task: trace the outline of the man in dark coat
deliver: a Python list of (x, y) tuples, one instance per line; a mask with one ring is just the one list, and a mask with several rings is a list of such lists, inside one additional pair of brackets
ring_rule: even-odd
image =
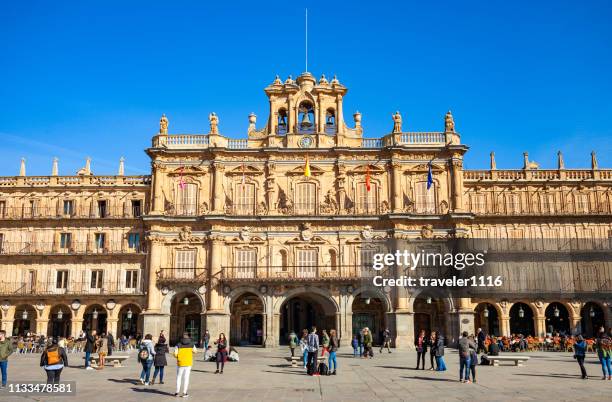
[(114, 338), (110, 332), (109, 332), (107, 337), (108, 345), (108, 356), (111, 356), (112, 354), (113, 347), (115, 346), (115, 342)]
[(477, 342), (478, 344), (477, 349), (477, 353), (480, 353), (481, 349), (484, 353), (485, 351), (485, 345), (486, 335), (482, 329), (480, 328), (478, 328), (477, 337)]
[(93, 369), (90, 365), (90, 361), (91, 355), (94, 351), (95, 338), (96, 334), (96, 330), (91, 331), (88, 329), (85, 334), (86, 342), (84, 350), (85, 354), (85, 369), (89, 369), (89, 370)]

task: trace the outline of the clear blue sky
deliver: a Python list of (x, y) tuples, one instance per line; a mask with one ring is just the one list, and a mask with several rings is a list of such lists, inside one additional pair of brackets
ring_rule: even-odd
[(304, 69), (304, 7), (309, 9), (309, 69), (315, 76), (336, 74), (350, 90), (345, 99), (345, 115), (350, 126), (354, 110), (362, 111), (366, 137), (380, 137), (392, 129), (391, 112), (401, 110), (406, 131), (441, 131), (444, 113), (451, 108), (463, 141), (471, 147), (464, 164), (469, 168), (487, 168), (489, 150), (496, 150), (498, 168), (521, 168), (523, 150), (544, 167), (555, 167), (557, 149), (565, 152), (566, 167), (589, 167), (591, 150), (597, 150), (601, 167), (612, 167), (612, 3), (608, 1), (519, 1), (377, 2), (232, 2), (97, 2), (96, 7), (79, 2), (12, 1), (2, 4), (0, 68), (0, 137), (0, 175), (17, 175), (20, 157), (27, 157), (28, 174), (50, 175), (52, 157), (60, 157), (60, 174), (73, 174), (91, 155), (94, 174), (115, 174), (120, 156), (126, 157), (126, 174), (148, 173), (150, 164), (144, 150), (157, 130), (160, 114), (167, 113), (172, 133), (200, 133), (208, 130), (208, 112), (215, 111), (220, 117), (220, 131), (231, 137), (245, 137), (250, 111), (257, 113), (260, 127), (267, 117), (267, 99), (262, 89), (278, 74), (298, 76)]

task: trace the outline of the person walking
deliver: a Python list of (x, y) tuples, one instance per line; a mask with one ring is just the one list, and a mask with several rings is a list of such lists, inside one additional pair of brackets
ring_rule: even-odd
[(315, 326), (313, 326), (312, 329), (307, 338), (308, 361), (307, 368), (308, 374), (311, 375), (318, 376), (318, 356), (319, 342), (319, 338), (317, 334), (317, 330)]
[(146, 334), (144, 340), (141, 341), (138, 354), (138, 359), (142, 366), (142, 370), (140, 376), (140, 381), (142, 385), (148, 386), (149, 384), (150, 374), (153, 363), (155, 352), (151, 334)]
[(476, 345), (469, 339), (467, 331), (464, 331), (458, 343), (458, 349), (460, 360), (460, 382), (465, 383), (470, 383), (470, 366), (471, 360), (470, 347), (476, 350)]
[(151, 385), (155, 384), (156, 378), (159, 373), (159, 384), (164, 384), (164, 370), (167, 363), (166, 354), (169, 353), (169, 350), (165, 337), (160, 337), (157, 343), (154, 348), (155, 353), (153, 361), (154, 369), (153, 377), (151, 383)]
[(358, 335), (359, 343), (359, 354), (362, 358), (363, 357), (364, 351), (364, 329), (360, 330)]
[(300, 345), (302, 353), (303, 364), (303, 368), (306, 369), (307, 368), (308, 358), (308, 331), (305, 329), (303, 329), (302, 334), (302, 336), (300, 340)]
[(383, 349), (386, 347), (388, 351), (388, 353), (391, 353), (390, 346), (391, 339), (390, 332), (388, 328), (385, 328), (385, 329), (382, 334), (382, 339), (383, 341), (380, 348), (379, 353), (382, 353)]
[(114, 348), (115, 346), (115, 340), (112, 334), (110, 332), (107, 334), (108, 346), (108, 352), (107, 356), (111, 356)]
[(574, 357), (577, 361), (579, 365), (581, 372), (581, 379), (588, 379), (586, 370), (584, 366), (584, 362), (586, 354), (586, 350), (587, 344), (582, 335), (579, 335), (575, 344), (574, 345)]
[(337, 361), (337, 356), (336, 356), (339, 345), (339, 341), (335, 329), (330, 329), (329, 348), (329, 355), (328, 364), (329, 368), (328, 375), (336, 375), (336, 371), (338, 366)]
[(8, 375), (8, 359), (10, 355), (14, 352), (14, 348), (11, 340), (6, 338), (6, 331), (0, 329), (0, 361), (1, 381), (0, 390), (6, 387)]
[(179, 396), (181, 385), (183, 386), (183, 393), (182, 397), (186, 398), (189, 396), (188, 391), (189, 382), (191, 369), (193, 364), (193, 355), (196, 351), (196, 348), (187, 332), (184, 332), (181, 339), (177, 345), (175, 346), (174, 355), (177, 359), (177, 370), (176, 389), (175, 396)]
[(602, 366), (603, 375), (602, 380), (612, 380), (612, 369), (611, 365), (612, 351), (612, 341), (605, 332), (603, 326), (599, 331), (596, 343), (597, 354)]
[(61, 373), (64, 367), (68, 367), (68, 358), (65, 349), (58, 346), (58, 338), (52, 338), (45, 350), (41, 353), (40, 366), (44, 368), (47, 376), (47, 384), (59, 384)]
[(359, 340), (358, 340), (356, 335), (353, 335), (353, 338), (351, 344), (353, 348), (353, 357), (357, 357), (359, 352)]
[(294, 357), (295, 349), (298, 346), (299, 342), (298, 338), (294, 331), (291, 331), (290, 335), (289, 336), (289, 346), (292, 358)]
[[(217, 345), (216, 360), (216, 369), (215, 374), (223, 374), (224, 366), (228, 354), (227, 351), (227, 340), (225, 334), (221, 333), (218, 338), (218, 340), (214, 343)], [(222, 368), (219, 370), (219, 366)]]
[(415, 348), (417, 352), (417, 364), (415, 370), (418, 370), (421, 362), (422, 362), (422, 370), (425, 370), (425, 357), (427, 350), (427, 341), (426, 334), (425, 330), (421, 330), (418, 336), (415, 340)]
[(109, 347), (108, 338), (104, 332), (98, 341), (98, 348), (97, 348), (99, 360), (98, 370), (104, 369), (105, 363), (105, 358), (108, 352)]
[(427, 344), (430, 348), (430, 366), (429, 370), (432, 371), (436, 369), (437, 367), (435, 363), (436, 359), (435, 358), (435, 331), (432, 331), (427, 341)]
[(368, 327), (365, 327), (363, 331), (364, 335), (364, 358), (367, 358), (368, 354), (372, 359), (374, 354), (373, 353), (372, 346), (373, 340), (372, 335)]
[(446, 371), (446, 367), (444, 359), (444, 337), (436, 331), (435, 340), (435, 353), (436, 359), (437, 371)]
[(477, 333), (477, 343), (478, 341), (477, 354), (479, 354), (482, 350), (482, 352), (486, 352), (485, 344), (486, 336), (485, 332), (480, 328), (478, 328)]
[(90, 331), (88, 328), (85, 332), (85, 346), (84, 350), (85, 354), (85, 370), (92, 370), (91, 364), (90, 359), (91, 361), (91, 355), (94, 351), (96, 339), (95, 340), (96, 334), (96, 330)]

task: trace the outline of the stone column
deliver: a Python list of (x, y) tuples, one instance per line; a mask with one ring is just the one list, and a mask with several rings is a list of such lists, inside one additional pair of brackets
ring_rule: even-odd
[(546, 334), (546, 320), (545, 316), (536, 316), (538, 317), (534, 317), (535, 325), (535, 335), (541, 337), (545, 336)]
[(267, 163), (267, 175), (265, 183), (266, 199), (268, 209), (268, 213), (271, 215), (276, 214), (276, 202), (275, 204), (276, 196), (275, 169), (275, 162), (269, 160)]
[(220, 281), (222, 273), (222, 260), (223, 236), (213, 235), (210, 241), (211, 246), (210, 253), (210, 262), (209, 301), (206, 312), (206, 328), (213, 334), (217, 334), (223, 332), (228, 336), (230, 329), (230, 315), (225, 313), (223, 306), (223, 294), (222, 285)]
[(74, 337), (77, 337), (80, 333), (82, 331), (83, 323), (84, 320), (81, 318), (73, 318), (71, 321), (71, 331), (70, 335)]
[(409, 300), (410, 296), (406, 288), (397, 286), (395, 296), (395, 312), (394, 316), (390, 321), (394, 321), (395, 328), (392, 332), (392, 336), (395, 335), (395, 347), (404, 350), (412, 350), (414, 347), (414, 313), (410, 306)]
[(500, 330), (501, 336), (510, 336), (510, 319), (509, 315), (501, 315), (500, 318)]
[(337, 133), (339, 134), (344, 133), (344, 129), (343, 110), (343, 99), (342, 95), (338, 95), (337, 98), (337, 104), (336, 119)]
[(214, 192), (213, 207), (213, 211), (217, 213), (222, 213), (224, 205), (223, 179), (224, 173), (224, 167), (220, 161), (214, 161)]
[(293, 95), (289, 95), (288, 98), (287, 122), (287, 131), (290, 132), (296, 132), (294, 125), (294, 123), (297, 119), (297, 115), (295, 112), (293, 102)]
[(118, 325), (118, 319), (116, 318), (111, 318), (107, 319), (107, 334), (111, 334), (116, 338), (117, 338), (121, 335), (117, 333)]
[(12, 336), (13, 330), (14, 318), (16, 306), (11, 305), (7, 308), (9, 309), (3, 311), (3, 313), (1, 323), (1, 329), (5, 331), (7, 336)]
[(157, 287), (157, 271), (160, 267), (161, 261), (162, 246), (163, 246), (161, 238), (153, 237), (149, 237), (149, 248), (150, 252), (147, 276), (148, 277), (147, 288), (144, 289), (147, 295), (147, 312), (159, 312), (161, 306), (160, 291)]
[(164, 208), (163, 185), (162, 187), (163, 179), (163, 168), (161, 162), (153, 162), (153, 193), (152, 197), (153, 201), (152, 212), (154, 214), (161, 214), (164, 212)]
[(37, 318), (36, 321), (36, 333), (39, 334), (43, 334), (43, 335), (47, 336), (48, 327), (49, 319), (43, 318)]
[(454, 159), (452, 160), (453, 196), (453, 210), (458, 212), (463, 210), (463, 187), (462, 164), (462, 159)]
[(402, 207), (401, 192), (401, 164), (397, 162), (392, 162), (391, 166), (392, 168), (393, 183), (392, 190), (392, 211), (397, 213), (401, 211)]

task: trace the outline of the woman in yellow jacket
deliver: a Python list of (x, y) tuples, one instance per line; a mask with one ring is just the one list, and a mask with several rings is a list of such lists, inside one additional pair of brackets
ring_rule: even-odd
[(181, 385), (183, 386), (183, 397), (188, 397), (188, 390), (190, 373), (193, 362), (193, 355), (197, 350), (188, 333), (184, 332), (182, 338), (176, 346), (175, 345), (174, 355), (177, 359), (177, 370), (176, 391), (175, 396), (179, 396)]

